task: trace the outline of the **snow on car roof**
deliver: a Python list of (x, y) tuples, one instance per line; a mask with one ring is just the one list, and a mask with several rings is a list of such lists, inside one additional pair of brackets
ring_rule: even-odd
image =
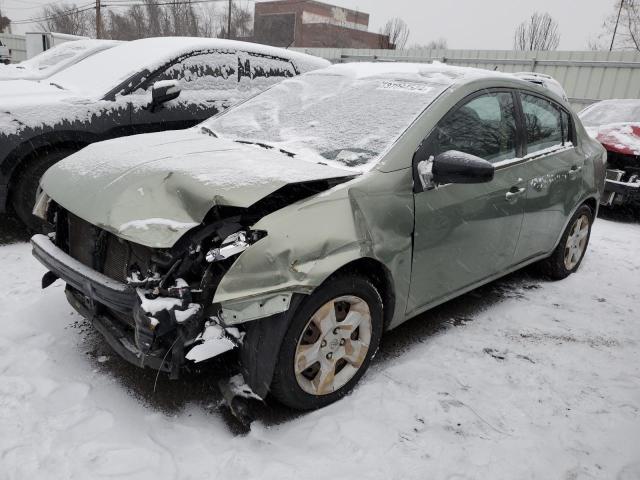
[(473, 79), (486, 78), (515, 79), (514, 75), (493, 71), (468, 67), (461, 67), (448, 65), (438, 62), (428, 63), (382, 62), (356, 62), (333, 65), (317, 73), (350, 76), (358, 79), (384, 77), (392, 76), (396, 78), (414, 81), (426, 81), (433, 82), (439, 79), (445, 84), (451, 84)]
[(264, 45), (223, 39), (211, 39), (195, 37), (160, 37), (142, 39), (129, 42), (99, 53), (51, 77), (51, 82), (66, 88), (93, 95), (103, 95), (136, 73), (145, 70), (154, 70), (172, 59), (195, 50), (219, 49), (233, 51), (238, 50), (291, 59), (302, 72), (327, 66), (329, 62), (320, 58), (301, 53)]

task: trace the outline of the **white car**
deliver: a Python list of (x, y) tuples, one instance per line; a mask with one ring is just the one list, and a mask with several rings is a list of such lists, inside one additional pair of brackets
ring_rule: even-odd
[(0, 64), (9, 64), (11, 59), (10, 51), (8, 47), (3, 44), (1, 40), (0, 41)]
[[(43, 80), (97, 53), (115, 46), (123, 42), (108, 40), (92, 40), (89, 39), (66, 42), (51, 48), (37, 55), (32, 58), (13, 65), (0, 66), (0, 81), (13, 80)], [(0, 47), (0, 59), (2, 56), (2, 47)]]
[(542, 86), (553, 92), (564, 100), (568, 102), (568, 97), (560, 82), (559, 82), (554, 78), (549, 75), (535, 72), (516, 72), (514, 75), (522, 79)]

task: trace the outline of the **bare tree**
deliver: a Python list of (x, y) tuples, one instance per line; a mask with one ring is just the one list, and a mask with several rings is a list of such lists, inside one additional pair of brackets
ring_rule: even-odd
[(431, 41), (426, 44), (417, 44), (412, 46), (411, 49), (437, 50), (438, 49), (444, 50), (448, 48), (448, 41), (444, 38), (439, 38)]
[(40, 28), (44, 31), (48, 31), (83, 36), (90, 36), (94, 34), (95, 30), (95, 14), (90, 10), (80, 9), (74, 4), (64, 3), (50, 4), (43, 7), (41, 16), (47, 19), (39, 24)]
[(612, 12), (605, 20), (603, 24), (602, 32), (598, 35), (596, 40), (589, 43), (597, 45), (598, 50), (636, 50), (640, 51), (640, 0), (616, 0)]
[(397, 17), (390, 19), (380, 31), (381, 35), (386, 35), (389, 39), (389, 43), (393, 45), (397, 49), (404, 49), (408, 40), (410, 31), (407, 24), (401, 19)]
[(0, 10), (0, 33), (2, 33), (10, 29), (11, 20), (7, 17), (3, 15), (1, 9)]
[[(231, 10), (231, 33), (230, 38), (238, 38), (247, 37), (252, 34), (253, 18), (253, 12), (248, 4), (240, 4), (233, 2)], [(220, 17), (221, 21), (221, 25), (218, 36), (222, 38), (227, 38), (227, 23), (229, 8), (226, 4)]]
[(558, 47), (560, 40), (560, 36), (558, 24), (548, 13), (541, 14), (536, 12), (526, 21), (521, 23), (517, 28), (514, 37), (514, 49), (526, 51), (554, 50)]

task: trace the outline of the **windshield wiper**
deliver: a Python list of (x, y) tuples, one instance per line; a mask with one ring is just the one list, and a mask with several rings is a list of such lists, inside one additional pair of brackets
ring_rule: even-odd
[(61, 86), (55, 83), (52, 82), (48, 83), (52, 86), (57, 87), (59, 89), (63, 90), (65, 89)]
[(268, 150), (276, 149), (280, 152), (292, 158), (296, 156), (296, 154), (288, 151), (281, 148), (277, 148), (271, 145), (261, 142), (252, 141), (246, 140), (235, 140), (236, 143), (251, 145), (255, 145)]

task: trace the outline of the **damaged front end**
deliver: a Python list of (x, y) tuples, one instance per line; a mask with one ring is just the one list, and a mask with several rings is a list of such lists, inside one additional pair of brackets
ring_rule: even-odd
[[(155, 249), (124, 240), (105, 230), (88, 223), (49, 200), (47, 209), (40, 210), (55, 226), (55, 233), (48, 236), (36, 235), (32, 240), (34, 255), (50, 270), (43, 279), (43, 288), (59, 277), (67, 283), (66, 294), (71, 305), (83, 316), (90, 319), (114, 350), (129, 362), (141, 367), (148, 367), (169, 373), (171, 378), (177, 378), (183, 367), (209, 359), (233, 349), (239, 345), (243, 336), (241, 329), (227, 325), (223, 320), (221, 306), (213, 303), (216, 288), (222, 277), (240, 253), (265, 236), (266, 232), (249, 230), (242, 215), (226, 215), (222, 218), (219, 211), (214, 211), (207, 225), (196, 229), (170, 249)], [(235, 315), (247, 315), (240, 310)], [(39, 204), (46, 203), (41, 197)]]
[[(259, 396), (266, 395), (281, 336), (289, 318), (284, 314), (293, 310), (300, 296), (289, 288), (216, 299), (222, 281), (234, 265), (241, 254), (268, 237), (268, 228), (255, 227), (261, 219), (296, 202), (316, 195), (350, 179), (346, 177), (285, 185), (248, 207), (214, 206), (200, 223), (178, 239), (171, 247), (163, 248), (146, 245), (128, 239), (109, 226), (95, 225), (68, 211), (41, 190), (34, 212), (56, 228), (49, 236), (37, 235), (32, 238), (34, 256), (50, 270), (43, 279), (43, 288), (60, 278), (67, 283), (66, 293), (70, 303), (82, 315), (90, 320), (116, 352), (132, 364), (166, 372), (175, 380), (182, 369), (239, 348), (239, 368), (248, 378), (249, 384)], [(248, 282), (260, 272), (248, 271), (241, 276)], [(245, 350), (268, 352), (269, 360)], [(253, 337), (245, 343), (245, 336), (250, 330)], [(268, 318), (268, 322), (254, 321)]]

